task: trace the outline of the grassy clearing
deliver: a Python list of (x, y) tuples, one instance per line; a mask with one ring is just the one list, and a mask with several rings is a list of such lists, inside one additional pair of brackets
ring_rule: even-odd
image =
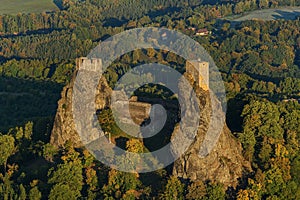
[(58, 10), (58, 7), (54, 4), (53, 0), (0, 0), (0, 15), (4, 14), (8, 14), (27, 13), (39, 13), (49, 11)]
[(292, 20), (296, 18), (298, 16), (300, 16), (300, 7), (287, 7), (285, 8), (265, 9), (252, 11), (252, 12), (245, 13), (244, 15), (236, 15), (226, 18), (229, 20), (235, 21), (237, 22), (242, 21), (255, 19), (266, 20), (274, 20), (279, 19)]

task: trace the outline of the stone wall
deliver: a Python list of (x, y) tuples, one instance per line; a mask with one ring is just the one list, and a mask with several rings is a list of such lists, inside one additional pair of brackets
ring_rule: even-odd
[[(58, 106), (50, 139), (50, 143), (56, 146), (63, 146), (69, 139), (76, 146), (81, 146), (81, 141), (79, 136), (75, 129), (75, 126), (73, 118), (72, 102), (74, 82), (79, 69), (81, 70), (98, 71), (102, 72), (102, 61), (99, 59), (90, 59), (84, 57), (76, 59), (76, 69), (70, 83), (66, 85), (61, 93), (61, 98), (58, 102)], [(129, 110), (132, 121), (139, 125), (147, 119), (149, 118), (151, 108), (151, 104), (142, 102), (138, 102), (136, 97), (132, 97), (129, 102)], [(98, 85), (95, 101), (95, 110), (101, 110), (106, 108), (110, 108), (112, 90), (109, 86), (105, 78), (102, 76)], [(125, 97), (121, 95), (121, 91), (118, 91), (116, 97), (117, 95), (117, 102), (120, 107), (119, 110), (125, 109), (124, 106), (125, 104), (124, 99)], [(125, 123), (130, 121), (127, 116), (120, 116), (119, 120)]]
[(196, 82), (197, 86), (201, 87), (202, 89), (206, 91), (209, 90), (209, 63), (198, 60), (194, 61), (188, 62), (186, 64), (186, 71), (191, 77), (192, 75), (193, 80)]
[(82, 69), (92, 71), (99, 71), (101, 74), (102, 70), (102, 61), (101, 59), (97, 59), (95, 58), (89, 59), (85, 57), (80, 57), (82, 58), (77, 58), (76, 61), (76, 68), (78, 69)]
[[(139, 102), (136, 96), (131, 97), (128, 102), (127, 98), (124, 92), (122, 91), (114, 91), (115, 95), (115, 105), (114, 103), (115, 108), (113, 109), (117, 109), (118, 115), (118, 120), (119, 120), (123, 123), (127, 123), (129, 124), (133, 122), (138, 125), (141, 125), (144, 121), (150, 117), (151, 105), (150, 103), (143, 102)], [(129, 113), (126, 112), (126, 109), (128, 109)], [(128, 107), (125, 106), (128, 105)]]

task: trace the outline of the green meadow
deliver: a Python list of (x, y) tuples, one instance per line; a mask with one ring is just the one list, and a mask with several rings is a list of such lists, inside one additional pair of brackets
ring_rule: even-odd
[(54, 4), (53, 0), (0, 0), (0, 15), (5, 14), (9, 14), (28, 13), (37, 13), (49, 11), (58, 10), (58, 7)]
[(255, 19), (264, 20), (274, 20), (278, 19), (293, 20), (297, 17), (300, 16), (300, 7), (283, 7), (281, 8), (274, 8), (266, 9), (256, 10), (246, 13), (245, 13), (242, 15), (236, 15), (227, 18), (227, 19), (239, 22), (239, 21), (243, 21)]

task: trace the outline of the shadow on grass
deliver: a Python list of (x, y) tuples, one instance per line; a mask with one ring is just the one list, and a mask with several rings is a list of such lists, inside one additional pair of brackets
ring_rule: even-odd
[(272, 15), (275, 20), (283, 19), (286, 20), (293, 20), (298, 19), (296, 18), (300, 16), (300, 11), (292, 11), (292, 12), (280, 10), (277, 10), (274, 12), (278, 14), (274, 14)]

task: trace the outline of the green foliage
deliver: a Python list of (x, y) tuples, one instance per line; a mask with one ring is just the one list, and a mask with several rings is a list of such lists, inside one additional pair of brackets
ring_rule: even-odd
[(35, 139), (38, 138), (42, 138), (46, 139), (47, 128), (47, 124), (51, 126), (52, 117), (48, 116), (54, 116), (55, 114), (58, 99), (60, 98), (61, 85), (56, 84), (52, 82), (45, 82), (29, 80), (25, 80), (14, 78), (0, 77), (0, 104), (1, 108), (0, 117), (1, 124), (0, 125), (0, 130), (4, 132), (9, 130), (9, 128), (17, 126), (22, 126), (29, 121), (33, 121), (37, 126), (32, 128), (37, 128), (38, 124), (44, 124), (39, 135), (31, 136)]
[(291, 166), (291, 174), (294, 181), (296, 182), (299, 187), (300, 184), (300, 172), (299, 174), (300, 168), (300, 157), (299, 155), (292, 161)]
[[(282, 141), (284, 134), (284, 130), (282, 127), (282, 121), (281, 114), (276, 104), (266, 101), (253, 101), (244, 107), (242, 115), (244, 118), (244, 129), (243, 133), (239, 134), (240, 141), (241, 141), (245, 150), (245, 156), (250, 160), (252, 160), (252, 157), (255, 152), (255, 146), (260, 146), (259, 151), (255, 153), (259, 154), (261, 160), (267, 161), (268, 156), (272, 151), (271, 145), (266, 143), (272, 141)], [(258, 144), (257, 141), (263, 141), (263, 144)], [(271, 140), (267, 138), (273, 139)], [(270, 143), (273, 144), (273, 142)]]
[(18, 196), (19, 184), (18, 187), (16, 183), (15, 185), (13, 179), (12, 181), (12, 176), (15, 172), (16, 171), (16, 167), (15, 165), (13, 166), (8, 166), (9, 170), (8, 168), (7, 173), (4, 174), (6, 175), (2, 175), (0, 172), (0, 198), (5, 200), (8, 199), (16, 199)]
[(26, 191), (23, 185), (21, 184), (20, 183), (19, 190), (19, 198), (17, 199), (22, 200), (26, 200), (26, 195), (27, 197), (26, 192)]
[[(83, 150), (75, 151), (70, 145), (59, 150), (48, 143), (57, 101), (59, 99), (62, 85), (68, 83), (74, 72), (74, 58), (85, 55), (102, 40), (126, 29), (147, 26), (162, 26), (182, 31), (191, 35), (195, 34), (187, 27), (206, 28), (214, 31), (212, 36), (195, 38), (210, 52), (222, 72), (230, 101), (228, 117), (231, 124), (236, 124), (237, 135), (242, 143), (245, 157), (251, 162), (254, 171), (247, 184), (238, 186), (245, 188), (237, 193), (238, 199), (300, 199), (299, 175), (300, 165), (299, 150), (300, 128), (300, 107), (298, 103), (300, 83), (299, 59), (300, 55), (299, 20), (283, 21), (247, 21), (232, 29), (229, 23), (221, 24), (215, 23), (216, 18), (243, 13), (254, 9), (299, 4), (299, 1), (281, 0), (272, 0), (214, 1), (207, 4), (203, 1), (129, 0), (106, 1), (94, 0), (57, 0), (62, 11), (50, 13), (7, 15), (0, 16), (0, 105), (1, 109), (0, 120), (0, 130), (7, 130), (12, 127), (20, 126), (10, 130), (8, 135), (0, 135), (0, 164), (5, 168), (0, 176), (0, 199), (26, 199), (27, 194), (26, 189), (30, 188), (27, 199), (75, 199), (79, 198), (96, 199), (135, 199), (158, 198), (159, 189), (165, 188), (161, 197), (165, 199), (225, 199), (225, 191), (221, 185), (215, 184), (192, 183), (185, 192), (185, 186), (177, 177), (171, 177), (166, 183), (162, 178), (170, 174), (156, 172), (143, 179), (136, 173), (126, 173), (101, 167)], [(185, 61), (174, 54), (152, 49), (142, 49), (133, 51), (121, 57), (108, 68), (105, 75), (110, 85), (114, 86), (118, 79), (134, 66), (141, 63), (158, 62), (170, 65), (183, 74)], [(111, 132), (113, 137), (119, 136), (124, 134), (115, 124), (110, 110), (105, 110), (98, 116), (104, 131)], [(173, 99), (172, 93), (159, 86), (149, 84), (139, 89), (135, 94), (148, 95), (165, 99)], [(126, 144), (127, 151), (142, 153), (147, 150), (142, 141), (130, 138)], [(132, 77), (130, 84), (154, 79), (147, 74), (138, 78)], [(118, 161), (125, 165), (132, 165), (128, 159)], [(37, 184), (28, 185), (33, 179)], [(283, 99), (287, 101), (274, 103)], [(44, 174), (49, 170), (48, 177)], [(155, 160), (148, 163), (154, 164)]]
[[(70, 149), (62, 158), (63, 162), (62, 164), (58, 164), (56, 169), (52, 168), (49, 170), (48, 175), (49, 176), (48, 183), (54, 185), (51, 190), (49, 198), (52, 199), (66, 197), (63, 195), (67, 195), (69, 197), (77, 197), (81, 196), (82, 184), (83, 183), (82, 166), (81, 160), (78, 157), (78, 153), (74, 150)], [(67, 193), (59, 192), (59, 190), (68, 191)], [(73, 199), (75, 198), (70, 198)]]
[(170, 177), (168, 181), (165, 189), (163, 195), (163, 199), (172, 200), (179, 200), (184, 199), (184, 185), (177, 177), (173, 176), (171, 177)]
[(117, 199), (121, 199), (126, 196), (128, 199), (131, 195), (128, 194), (129, 191), (137, 191), (138, 189), (141, 185), (141, 183), (137, 178), (136, 174), (123, 172), (112, 169), (109, 173), (108, 177), (108, 181), (106, 185), (102, 188), (102, 192), (105, 198), (105, 199), (109, 199), (113, 198)]
[(28, 122), (25, 124), (24, 137), (25, 139), (30, 140), (31, 140), (31, 138), (33, 131), (33, 122)]
[(283, 93), (290, 94), (295, 94), (300, 93), (300, 79), (288, 77), (289, 78), (287, 78), (280, 82), (280, 89)]
[(34, 186), (34, 187), (30, 189), (29, 194), (28, 196), (30, 200), (40, 200), (42, 197), (42, 195), (37, 186)]
[(66, 185), (62, 183), (58, 183), (60, 184), (55, 184), (53, 188), (51, 189), (50, 194), (48, 198), (50, 199), (48, 200), (63, 200), (68, 199), (73, 200), (77, 199), (80, 195), (78, 192), (71, 189), (70, 189), (69, 185)]
[(5, 169), (6, 168), (7, 160), (15, 151), (15, 140), (12, 136), (8, 135), (0, 135), (0, 147), (1, 145), (0, 152), (0, 165), (3, 165)]
[(58, 154), (58, 149), (54, 146), (48, 143), (44, 145), (43, 148), (43, 156), (46, 160), (53, 161), (54, 156)]
[(126, 147), (127, 151), (135, 153), (143, 153), (144, 151), (144, 146), (142, 142), (138, 139), (129, 139), (126, 143)]
[[(245, 149), (245, 153), (247, 152), (247, 148), (249, 133), (248, 129), (252, 131), (252, 136), (256, 139), (252, 143), (252, 163), (257, 169), (255, 176), (256, 180), (249, 179), (247, 190), (240, 190), (238, 194), (238, 199), (249, 198), (259, 199), (263, 196), (267, 199), (298, 199), (300, 186), (294, 181), (298, 180), (296, 173), (299, 173), (298, 159), (299, 149), (298, 137), (299, 129), (299, 120), (297, 120), (299, 116), (299, 104), (296, 102), (273, 103), (266, 101), (252, 101), (247, 105), (246, 105), (243, 112), (244, 122), (244, 132), (240, 136), (240, 137)], [(267, 128), (272, 130), (272, 132), (268, 132)], [(281, 127), (275, 129), (274, 126)]]
[(56, 69), (52, 77), (51, 78), (51, 79), (56, 81), (58, 83), (66, 83), (70, 81), (70, 77), (71, 78), (74, 71), (74, 65), (70, 64), (60, 64)]
[(214, 200), (221, 200), (225, 199), (225, 192), (223, 186), (220, 184), (209, 184), (207, 187), (207, 198), (203, 198), (205, 199)]

